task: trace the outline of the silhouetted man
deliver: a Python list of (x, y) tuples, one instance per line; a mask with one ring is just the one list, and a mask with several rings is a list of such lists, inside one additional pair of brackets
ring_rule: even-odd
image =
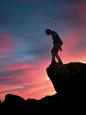
[(61, 39), (57, 33), (56, 32), (49, 29), (45, 29), (47, 30), (45, 31), (47, 35), (51, 35), (53, 40), (53, 47), (51, 51), (52, 57), (52, 64), (56, 64), (57, 62), (55, 60), (55, 56), (58, 60), (58, 64), (63, 64), (58, 54), (57, 54), (59, 50), (62, 51), (61, 45), (63, 44), (62, 40)]

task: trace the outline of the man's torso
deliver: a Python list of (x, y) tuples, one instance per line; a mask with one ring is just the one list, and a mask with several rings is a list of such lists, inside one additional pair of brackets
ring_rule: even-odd
[(58, 34), (54, 31), (52, 31), (52, 34), (53, 44), (60, 43), (61, 43), (62, 46), (63, 42), (62, 41)]

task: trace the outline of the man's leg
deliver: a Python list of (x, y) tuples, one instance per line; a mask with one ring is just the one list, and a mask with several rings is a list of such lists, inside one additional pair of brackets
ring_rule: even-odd
[(63, 64), (58, 54), (56, 54), (58, 53), (53, 51), (53, 50), (51, 50), (52, 56), (52, 63), (56, 63), (55, 64), (57, 63), (55, 60), (55, 55), (57, 59), (58, 59), (58, 64), (62, 64), (63, 66)]
[(53, 51), (51, 51), (52, 56), (52, 60), (55, 60), (55, 52)]
[(56, 44), (55, 44), (52, 49), (51, 51), (52, 57), (52, 63), (57, 63), (55, 60), (55, 56), (58, 60), (58, 64), (63, 64), (58, 54), (57, 54), (59, 50), (60, 46)]
[(56, 55), (55, 55), (58, 60), (59, 65), (60, 64), (63, 64), (58, 54), (56, 52)]
[(53, 47), (51, 51), (52, 57), (52, 63), (56, 63), (55, 59), (56, 53), (54, 50), (54, 49)]

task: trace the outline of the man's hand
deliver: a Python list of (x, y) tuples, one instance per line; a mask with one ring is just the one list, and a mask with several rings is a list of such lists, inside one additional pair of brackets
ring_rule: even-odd
[(62, 51), (62, 48), (60, 46), (60, 51)]

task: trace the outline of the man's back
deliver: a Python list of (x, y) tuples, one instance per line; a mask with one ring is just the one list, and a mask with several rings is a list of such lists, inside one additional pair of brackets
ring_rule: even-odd
[(63, 42), (62, 41), (58, 34), (54, 31), (52, 31), (52, 34), (53, 44), (57, 43), (61, 43), (62, 46)]

